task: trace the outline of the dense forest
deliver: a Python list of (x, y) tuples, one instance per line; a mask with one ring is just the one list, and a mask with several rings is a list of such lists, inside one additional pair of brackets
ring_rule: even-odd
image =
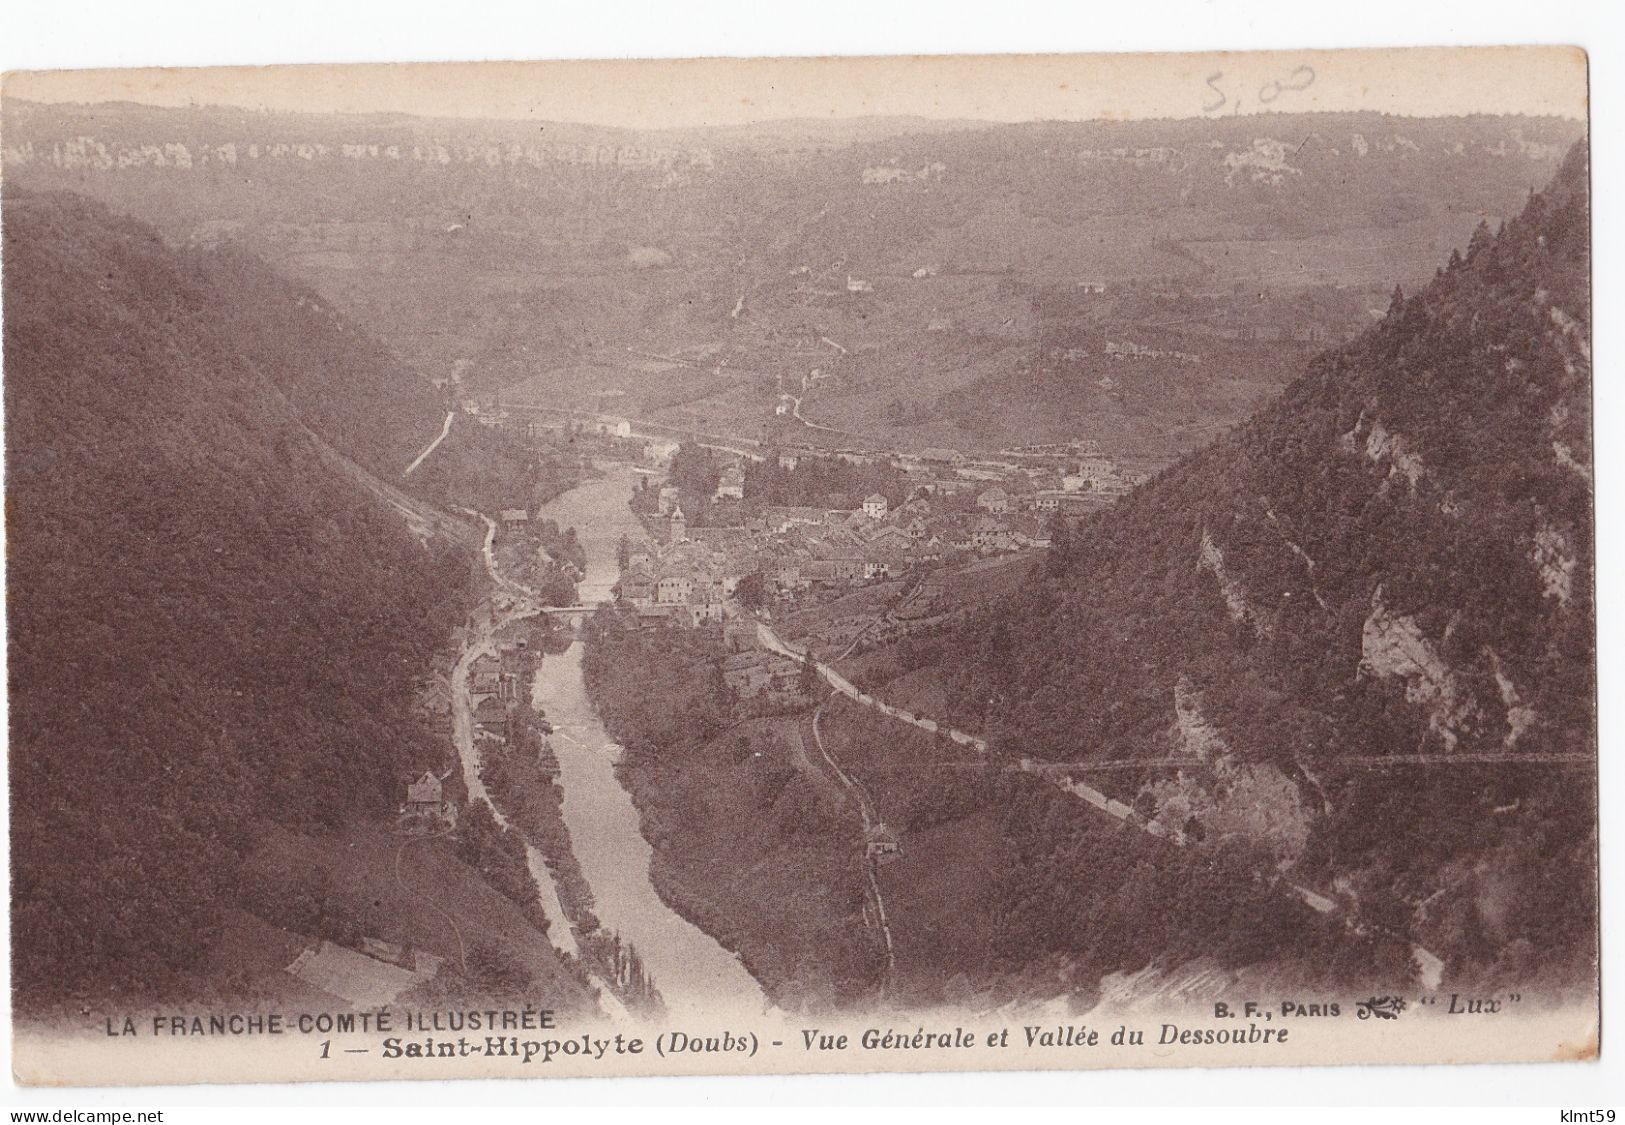
[(403, 371), (401, 363), (377, 339), (360, 330), (315, 292), (285, 279), (249, 253), (230, 245), (196, 257), (204, 263), (215, 300), (221, 307), (244, 310), (234, 317), (230, 348), (297, 406), (302, 421), (352, 460), (392, 482), (441, 427), (443, 395), (426, 380)]
[(414, 537), (398, 515), (319, 458), (313, 433), (364, 466), (398, 471), (438, 426), (433, 404), (385, 360), (383, 352), (319, 302), (240, 255), (170, 250), (151, 229), (76, 197), (7, 191), (5, 206), (5, 371), (14, 976), (18, 1000), (26, 1009), (72, 996), (94, 1000), (198, 996), (200, 982), (186, 976), (216, 931), (222, 910), (239, 903), (238, 865), (260, 821), (313, 833), (348, 818), (392, 811), (409, 776), (444, 757), (409, 717), (414, 685), (473, 599), (474, 561), (468, 551)]
[[(1256, 419), (1061, 537), (1026, 589), (960, 634), (942, 668), (959, 723), (984, 730), (998, 751), (1060, 761), (1177, 758), (1186, 768), (1115, 775), (1101, 786), (1226, 862), (1331, 889), (1357, 919), (1427, 945), (1467, 976), (1525, 972), (1536, 961), (1577, 981), (1593, 974), (1596, 907), (1595, 753), (1587, 162), (1584, 145), (1571, 151), (1555, 181), (1497, 234), (1484, 226), (1419, 294), (1395, 293), (1385, 320), (1351, 344), (1324, 354)], [(1030, 935), (1067, 933), (1094, 854), (1044, 810), (1071, 799), (1057, 793), (1013, 809), (1003, 827), (1020, 859), (1002, 914)]]

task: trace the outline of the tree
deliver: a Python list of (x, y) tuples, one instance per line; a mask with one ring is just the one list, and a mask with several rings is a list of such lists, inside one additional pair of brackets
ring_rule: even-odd
[(1045, 568), (1048, 574), (1055, 576), (1063, 575), (1070, 569), (1075, 553), (1075, 541), (1071, 521), (1063, 516), (1055, 516), (1049, 522), (1051, 545), (1045, 560)]
[(505, 947), (477, 940), (467, 954), (467, 973), (469, 984), (477, 994), (492, 997), (520, 996), (535, 984), (533, 973)]
[(766, 585), (763, 575), (758, 571), (746, 575), (740, 579), (735, 590), (735, 596), (742, 606), (751, 611), (759, 610), (765, 603), (767, 595)]
[(812, 697), (817, 693), (820, 678), (813, 660), (809, 657), (801, 662), (798, 678), (798, 689), (803, 696)]

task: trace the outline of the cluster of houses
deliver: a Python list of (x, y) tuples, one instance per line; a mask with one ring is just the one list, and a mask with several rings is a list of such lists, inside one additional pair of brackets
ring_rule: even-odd
[(1104, 346), (1104, 353), (1115, 361), (1130, 360), (1169, 359), (1183, 364), (1196, 365), (1202, 363), (1202, 357), (1198, 354), (1176, 349), (1157, 348), (1130, 341), (1107, 341)]
[(713, 552), (704, 545), (684, 539), (667, 545), (657, 556), (644, 547), (635, 548), (633, 558), (614, 589), (617, 602), (634, 610), (641, 625), (672, 624), (693, 627), (722, 622), (726, 600), (747, 571), (739, 561), (730, 562), (726, 552)]
[[(838, 595), (843, 589), (977, 557), (1047, 547), (1055, 519), (1082, 516), (1103, 508), (1145, 478), (1123, 470), (1087, 443), (1074, 442), (1002, 451), (991, 459), (975, 460), (956, 450), (936, 448), (878, 458), (853, 451), (778, 450), (779, 467), (793, 471), (802, 456), (835, 456), (857, 465), (884, 460), (902, 475), (909, 498), (895, 508), (885, 495), (873, 493), (850, 508), (747, 505), (747, 473), (739, 461), (724, 467), (708, 503), (718, 510), (738, 506), (738, 523), (727, 526), (690, 526), (678, 488), (670, 482), (657, 487), (655, 510), (644, 517), (649, 540), (632, 546), (614, 595), (644, 625), (720, 626), (740, 582), (757, 575), (760, 593), (779, 602)], [(760, 674), (740, 669), (741, 681)]]
[(1049, 539), (1044, 520), (1031, 513), (1011, 512), (1007, 504), (998, 504), (998, 513), (982, 509), (945, 508), (920, 495), (893, 510), (879, 494), (867, 497), (859, 509), (851, 512), (788, 508), (765, 508), (760, 533), (770, 548), (762, 573), (779, 593), (793, 595), (818, 587), (840, 587), (900, 577), (914, 570), (977, 555), (1047, 546)]
[[(468, 679), (474, 737), (505, 741), (510, 735), (511, 706), (521, 699), (522, 686), (533, 667), (526, 639), (499, 640), (494, 651), (483, 653), (469, 664)], [(454, 736), (452, 666), (441, 660), (419, 686), (416, 702), (417, 715), (430, 733), (449, 741)], [(456, 805), (445, 796), (443, 784), (446, 774), (427, 772), (408, 784), (402, 813), (455, 825)]]
[[(978, 495), (990, 485), (1000, 485), (1014, 498), (1013, 504), (1026, 510), (1063, 511), (1067, 506), (1060, 503), (1037, 507), (1034, 496), (1039, 493), (1092, 493), (1115, 497), (1146, 478), (1143, 473), (1122, 470), (1109, 459), (1079, 447), (1083, 443), (1069, 443), (1063, 446), (1027, 447), (977, 459), (949, 449), (926, 449), (917, 454), (898, 454), (889, 461), (915, 487), (939, 496)], [(1079, 502), (1077, 511), (1093, 510)]]
[[(927, 448), (918, 452), (800, 446), (770, 450), (750, 441), (729, 451), (737, 458), (762, 461), (775, 457), (781, 468), (793, 470), (803, 458), (825, 458), (856, 466), (885, 465), (901, 473), (913, 489), (945, 497), (976, 495), (978, 490), (994, 484), (1005, 486), (1023, 511), (1082, 514), (1098, 506), (1099, 499), (1117, 497), (1144, 479), (1146, 474), (1119, 469), (1090, 441), (1074, 441), (973, 456), (950, 448)], [(637, 436), (629, 419), (603, 414), (558, 412), (542, 418), (526, 411), (525, 433), (532, 439), (588, 439), (605, 444), (607, 453), (646, 464), (657, 470), (667, 468), (680, 445), (677, 439)], [(1202, 358), (1186, 352), (1148, 347), (1137, 343), (1109, 341), (1105, 349), (1113, 359), (1169, 359), (1190, 364)], [(738, 460), (724, 469), (711, 499), (718, 504), (745, 500), (746, 475)], [(511, 420), (503, 405), (466, 400), (464, 405), (482, 424), (503, 427)], [(660, 514), (667, 517), (677, 502), (677, 489), (669, 485), (660, 489)], [(1054, 355), (1082, 356), (1084, 348), (1051, 349)], [(1069, 493), (1094, 493), (1093, 498), (1066, 499)]]
[(1092, 510), (1104, 503), (1104, 493), (1081, 488), (1016, 494), (996, 485), (980, 492), (972, 504), (917, 495), (894, 509), (881, 493), (868, 496), (852, 510), (802, 506), (766, 506), (736, 527), (690, 527), (673, 490), (661, 489), (662, 514), (649, 516), (650, 541), (633, 545), (614, 593), (619, 603), (633, 611), (642, 625), (674, 624), (692, 627), (722, 623), (729, 600), (746, 577), (759, 574), (763, 593), (784, 600), (902, 577), (923, 568), (995, 554), (1048, 547), (1051, 514)]

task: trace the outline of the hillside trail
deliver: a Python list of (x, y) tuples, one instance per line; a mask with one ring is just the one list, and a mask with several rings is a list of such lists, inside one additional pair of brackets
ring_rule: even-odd
[(341, 476), (350, 480), (396, 511), (405, 521), (411, 531), (426, 543), (436, 537), (464, 546), (474, 546), (479, 542), (476, 527), (454, 517), (384, 481), (330, 445), (313, 430), (301, 424), (301, 429), (312, 443), (320, 459)]
[(861, 857), (873, 911), (874, 924), (883, 938), (887, 960), (887, 973), (881, 984), (880, 996), (884, 999), (896, 967), (894, 942), (886, 913), (884, 899), (876, 873), (878, 858), (867, 854), (867, 845), (872, 833), (882, 825), (866, 789), (847, 774), (824, 742), (820, 728), (822, 705), (814, 710), (811, 724), (815, 743), (821, 755), (841, 784), (854, 800), (863, 826), (865, 854)]
[(830, 797), (839, 804), (847, 797), (845, 789), (828, 770), (814, 760), (807, 747), (807, 736), (802, 732), (804, 728), (810, 729), (810, 722), (803, 717), (793, 725), (790, 753), (799, 772), (811, 780)]
[(467, 971), (467, 949), (462, 929), (456, 918), (437, 901), (419, 888), (408, 884), (402, 873), (401, 866), (406, 850), (415, 842), (444, 838), (450, 834), (451, 828), (436, 833), (422, 836), (409, 836), (401, 842), (397, 849), (393, 866), (394, 879), (402, 890), (423, 902), (450, 926), (456, 937), (460, 964), (465, 975)]
[(402, 474), (403, 478), (410, 476), (435, 450), (445, 439), (451, 431), (456, 415), (456, 411), (448, 411), (440, 433), (431, 442), (407, 467)]

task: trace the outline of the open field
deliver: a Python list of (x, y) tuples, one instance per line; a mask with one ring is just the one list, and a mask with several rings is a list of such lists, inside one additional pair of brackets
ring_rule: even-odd
[(276, 826), (263, 828), (246, 864), (244, 885), (279, 895), (279, 908), (296, 916), (302, 927), (295, 930), (239, 908), (206, 961), (206, 972), (222, 975), (225, 986), (271, 997), (307, 997), (314, 991), (283, 971), (299, 952), (321, 935), (351, 946), (368, 937), (431, 953), (444, 961), (443, 971), (458, 972), (464, 949), (491, 949), (522, 970), (561, 1011), (590, 1012), (594, 1007), (579, 979), (562, 965), (548, 940), (516, 906), (455, 857), (449, 840), (396, 835), (392, 822), (353, 826), (330, 836), (302, 835)]

